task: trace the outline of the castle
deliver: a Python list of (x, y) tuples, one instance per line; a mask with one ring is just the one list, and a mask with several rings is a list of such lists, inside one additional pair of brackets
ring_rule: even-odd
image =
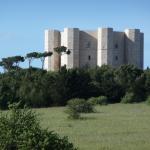
[(141, 30), (137, 29), (127, 29), (123, 32), (113, 31), (113, 28), (98, 28), (98, 29), (94, 31), (88, 30), (84, 31), (80, 30), (77, 28), (65, 28), (63, 32), (61, 32), (57, 30), (45, 30), (45, 51), (50, 51), (54, 54), (50, 57), (46, 58), (45, 63), (45, 69), (48, 70), (58, 70), (59, 65), (59, 55), (54, 51), (54, 47), (65, 46), (72, 51), (71, 52), (70, 55), (65, 54), (61, 56), (61, 66), (67, 65), (65, 66), (68, 68), (74, 68), (79, 67), (81, 68), (85, 66), (93, 67), (100, 66), (104, 64), (110, 65), (114, 67), (117, 67), (124, 64), (132, 64), (138, 67), (139, 68), (143, 69), (144, 38), (144, 34), (139, 31)]

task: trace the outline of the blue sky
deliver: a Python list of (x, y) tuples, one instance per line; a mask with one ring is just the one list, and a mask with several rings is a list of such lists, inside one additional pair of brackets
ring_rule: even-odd
[[(43, 51), (44, 47), (44, 30), (50, 28), (54, 28), (58, 29), (63, 30), (64, 27), (77, 27), (83, 29), (95, 29), (99, 27), (112, 27), (116, 30), (122, 31), (126, 28), (139, 28), (145, 34), (145, 38), (144, 65), (145, 67), (150, 66), (150, 9), (150, 0), (0, 0), (0, 58), (17, 55), (24, 55), (31, 51)], [(35, 67), (41, 64), (38, 62), (34, 62)], [(26, 67), (26, 63), (22, 65)]]

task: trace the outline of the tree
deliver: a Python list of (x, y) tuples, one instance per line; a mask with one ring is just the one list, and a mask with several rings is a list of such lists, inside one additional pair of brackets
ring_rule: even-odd
[(133, 65), (123, 65), (119, 67), (115, 72), (115, 78), (116, 80), (125, 90), (130, 89), (133, 87), (136, 80), (136, 79), (140, 77), (143, 72), (141, 69), (139, 69)]
[(5, 73), (5, 70), (4, 65), (2, 61), (0, 61), (0, 68), (1, 66), (4, 70)]
[(2, 58), (2, 60), (1, 64), (4, 68), (5, 70), (10, 71), (13, 67), (13, 62), (14, 64), (13, 59), (12, 57), (8, 57), (6, 58)]
[(135, 97), (135, 101), (137, 102), (139, 101), (143, 101), (145, 93), (145, 86), (144, 88), (145, 80), (145, 76), (141, 74), (143, 74), (143, 70), (139, 69), (133, 65), (124, 65), (120, 66), (120, 67), (116, 69), (115, 74), (115, 79), (117, 83), (121, 86), (124, 94), (129, 92), (130, 93), (132, 92), (133, 93)]
[(45, 60), (45, 58), (50, 56), (54, 53), (50, 52), (45, 52), (43, 53), (38, 53), (37, 57), (40, 58), (40, 59), (42, 63), (42, 69), (43, 71)]
[(101, 95), (106, 96), (108, 97), (108, 101), (111, 102), (118, 102), (118, 101), (122, 95), (122, 91), (121, 87), (115, 80), (115, 75), (114, 73), (115, 69), (107, 65), (103, 65), (100, 67), (98, 67), (90, 70), (90, 72), (92, 80), (91, 84), (92, 88), (91, 92), (91, 96), (97, 97)]
[(32, 53), (28, 53), (26, 56), (26, 60), (27, 58), (29, 62), (29, 67), (30, 69), (32, 60), (38, 58), (38, 52), (30, 52)]
[(66, 48), (68, 47), (62, 46), (54, 48), (54, 51), (58, 53), (59, 57), (59, 71), (61, 67), (61, 56), (64, 54), (70, 55), (71, 51), (68, 49)]
[(24, 57), (20, 56), (16, 56), (12, 57), (14, 64), (15, 62), (16, 67), (19, 67), (19, 63), (22, 62), (26, 61), (25, 60)]
[(9, 105), (9, 113), (3, 113), (3, 111), (0, 115), (0, 149), (7, 150), (57, 150), (76, 150), (76, 148), (74, 148), (73, 144), (69, 142), (67, 137), (64, 137), (60, 138), (59, 135), (53, 132), (46, 129), (42, 129), (39, 122), (36, 114), (32, 110), (25, 107), (22, 109), (20, 109), (19, 103), (17, 103)]
[(14, 69), (18, 69), (19, 68), (19, 64), (20, 62), (24, 62), (24, 60), (25, 62), (24, 57), (20, 56), (11, 56), (13, 57), (2, 58), (2, 62), (1, 60), (0, 65), (1, 66), (6, 70), (9, 71)]

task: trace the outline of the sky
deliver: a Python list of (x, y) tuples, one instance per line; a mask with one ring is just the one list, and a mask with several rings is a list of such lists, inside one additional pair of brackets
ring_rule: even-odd
[[(44, 52), (44, 29), (55, 29), (62, 30), (66, 27), (76, 27), (82, 29), (96, 29), (99, 27), (111, 27), (118, 31), (122, 31), (128, 28), (137, 28), (144, 32), (144, 67), (150, 66), (150, 0), (0, 0), (0, 60), (5, 57), (19, 55), (25, 56), (28, 52), (35, 51)], [(39, 67), (40, 63), (36, 60), (33, 65)], [(23, 66), (26, 67), (28, 63), (24, 63)]]

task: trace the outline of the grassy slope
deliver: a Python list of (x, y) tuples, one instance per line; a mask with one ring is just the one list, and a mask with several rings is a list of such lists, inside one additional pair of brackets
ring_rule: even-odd
[(67, 120), (67, 116), (64, 112), (65, 108), (59, 107), (61, 108), (57, 108), (37, 109), (36, 111), (41, 114), (41, 119), (42, 119), (41, 123), (43, 127), (47, 127), (51, 130), (54, 130), (62, 136), (68, 136), (70, 141), (72, 141), (79, 149), (84, 150), (150, 150), (150, 107), (145, 104), (113, 104), (115, 105), (101, 106), (103, 107), (98, 106), (96, 107), (97, 113), (85, 114), (81, 115), (86, 119), (78, 120)]

